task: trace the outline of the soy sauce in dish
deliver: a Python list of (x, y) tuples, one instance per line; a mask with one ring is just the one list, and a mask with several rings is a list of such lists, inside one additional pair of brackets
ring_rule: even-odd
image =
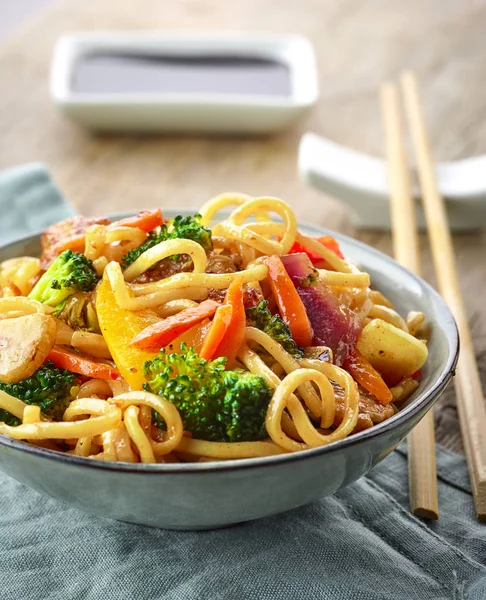
[(80, 56), (75, 64), (71, 84), (72, 91), (79, 94), (151, 94), (155, 93), (182, 94), (212, 93), (230, 95), (264, 95), (289, 97), (291, 93), (290, 68), (285, 63), (272, 59), (237, 55), (233, 56), (198, 55), (188, 56), (141, 53), (97, 52)]

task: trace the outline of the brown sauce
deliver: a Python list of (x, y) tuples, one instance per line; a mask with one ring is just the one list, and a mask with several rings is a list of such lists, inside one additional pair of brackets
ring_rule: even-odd
[(187, 56), (110, 52), (97, 52), (81, 56), (75, 64), (71, 84), (72, 91), (79, 94), (139, 94), (162, 93), (186, 94), (211, 93), (230, 95), (263, 95), (288, 97), (291, 93), (290, 71), (288, 65), (272, 59), (238, 56)]

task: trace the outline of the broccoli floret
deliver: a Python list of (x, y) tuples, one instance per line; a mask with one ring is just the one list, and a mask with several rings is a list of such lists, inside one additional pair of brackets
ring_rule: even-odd
[(53, 307), (60, 311), (68, 297), (79, 291), (89, 292), (94, 288), (99, 279), (93, 267), (92, 262), (82, 254), (74, 252), (70, 250), (66, 250), (57, 257), (39, 280), (29, 295), (29, 297), (36, 300)]
[(130, 251), (122, 257), (122, 267), (125, 269), (134, 262), (146, 251), (156, 245), (164, 241), (172, 239), (190, 239), (201, 245), (208, 253), (212, 248), (211, 230), (201, 225), (201, 215), (197, 214), (193, 216), (176, 216), (174, 220), (166, 224), (162, 225), (159, 232), (151, 232), (145, 242), (140, 246)]
[[(73, 373), (57, 368), (52, 361), (47, 361), (30, 377), (15, 383), (5, 384), (0, 382), (0, 390), (10, 395), (18, 398), (27, 404), (40, 406), (43, 415), (55, 421), (61, 421), (64, 413), (68, 405), (74, 398), (77, 392), (78, 379)], [(4, 411), (12, 420), (17, 418)], [(0, 414), (0, 422), (4, 415)], [(11, 423), (16, 425), (20, 423), (17, 419), (17, 423)]]
[(2, 422), (10, 426), (17, 426), (21, 424), (21, 420), (19, 419), (9, 412), (3, 409), (0, 409), (0, 422)]
[[(194, 350), (181, 343), (181, 354), (173, 353), (169, 354), (164, 350), (154, 359), (144, 364), (143, 372), (147, 382), (144, 387), (148, 391), (164, 397), (176, 406), (183, 420), (184, 428), (200, 440), (232, 442), (260, 440), (266, 438), (265, 418), (267, 409), (272, 393), (264, 378), (239, 370), (225, 371), (226, 358), (219, 358), (213, 361), (205, 361)], [(159, 415), (155, 413), (154, 420), (159, 427), (166, 427)]]
[(199, 244), (208, 252), (213, 249), (212, 243), (211, 230), (205, 227), (201, 223), (202, 217), (199, 213), (192, 216), (176, 216), (174, 220), (171, 223), (169, 228), (170, 230), (169, 239), (174, 239), (179, 238), (192, 240)]
[(131, 250), (123, 256), (122, 261), (122, 268), (125, 269), (138, 259), (143, 253), (151, 248), (156, 245), (168, 239), (167, 235), (167, 228), (164, 224), (159, 233), (151, 232), (143, 244)]
[(297, 346), (293, 338), (289, 327), (278, 314), (273, 315), (268, 308), (268, 301), (262, 300), (255, 306), (251, 308), (247, 308), (246, 313), (248, 319), (253, 322), (254, 326), (273, 338), (277, 342), (290, 354), (296, 358), (302, 358), (304, 355), (303, 349)]

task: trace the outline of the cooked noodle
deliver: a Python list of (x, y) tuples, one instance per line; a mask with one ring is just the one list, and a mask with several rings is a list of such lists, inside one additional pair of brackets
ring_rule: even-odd
[[(204, 247), (200, 240), (178, 237), (155, 243), (142, 219), (86, 228), (83, 253), (113, 299), (112, 312), (123, 314), (114, 331), (107, 331), (106, 320), (98, 309), (100, 287), (90, 296), (83, 296), (67, 310), (28, 297), (43, 272), (40, 259), (24, 256), (0, 263), (0, 323), (8, 332), (26, 316), (55, 324), (55, 332), (45, 357), (75, 374), (69, 397), (58, 421), (45, 408), (48, 404), (35, 404), (30, 396), (16, 397), (7, 392), (11, 379), (0, 370), (0, 434), (80, 457), (100, 460), (144, 463), (243, 459), (281, 454), (323, 446), (348, 437), (357, 428), (358, 416), (375, 402), (387, 419), (397, 410), (393, 403), (403, 402), (418, 388), (420, 371), (410, 372), (410, 353), (400, 351), (399, 342), (427, 355), (419, 340), (411, 340), (424, 325), (425, 315), (412, 309), (404, 319), (381, 292), (370, 289), (370, 277), (336, 249), (337, 242), (326, 243), (298, 232), (296, 217), (288, 205), (273, 197), (253, 198), (244, 194), (228, 193), (213, 198), (201, 208), (199, 227), (209, 227), (220, 211), (234, 206), (229, 216), (211, 227), (211, 247)], [(209, 311), (171, 338), (167, 352), (186, 352), (180, 342), (190, 343), (205, 357), (212, 337), (236, 346), (225, 367), (256, 377), (269, 395), (262, 417), (262, 433), (250, 440), (202, 439), (187, 428), (184, 413), (164, 395), (151, 393), (137, 360), (152, 360), (162, 346), (134, 348), (136, 337), (155, 324), (162, 332), (203, 309), (202, 301)], [(249, 307), (280, 313), (294, 339), (300, 312), (286, 312), (288, 296), (278, 294), (279, 276), (270, 259), (305, 250), (309, 270), (308, 281), (291, 274), (293, 307), (303, 305), (313, 341), (290, 345), (250, 317)], [(334, 313), (317, 317), (329, 324), (328, 333), (316, 335), (317, 318), (305, 298), (317, 281)], [(387, 352), (397, 350), (391, 374), (383, 354), (374, 355), (376, 340), (372, 334), (381, 323)], [(246, 311), (238, 325), (227, 289), (240, 288)], [(88, 303), (96, 318), (84, 323), (82, 298)], [(92, 365), (89, 375), (80, 369), (75, 357)], [(173, 257), (188, 257), (182, 273)], [(69, 362), (57, 363), (52, 344)], [(231, 316), (234, 332), (223, 337)], [(124, 261), (130, 251), (139, 252), (129, 264)], [(219, 334), (215, 326), (219, 318), (225, 325)], [(357, 331), (350, 348), (346, 337)], [(177, 376), (176, 367), (164, 379)], [(38, 347), (48, 345), (45, 334)], [(356, 367), (368, 369), (365, 378)], [(381, 388), (389, 395), (385, 399), (379, 394)], [(183, 393), (189, 379), (176, 392)], [(25, 378), (33, 375), (26, 365)], [(268, 308), (258, 302), (267, 300)]]

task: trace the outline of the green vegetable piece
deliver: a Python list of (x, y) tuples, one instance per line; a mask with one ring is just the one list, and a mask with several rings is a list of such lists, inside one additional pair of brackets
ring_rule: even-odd
[(13, 426), (17, 426), (21, 424), (21, 423), (20, 419), (19, 419), (9, 412), (3, 409), (0, 409), (0, 422), (4, 422), (6, 425)]
[(99, 279), (91, 261), (82, 254), (74, 252), (70, 250), (66, 250), (57, 257), (39, 280), (29, 295), (30, 298), (56, 308), (57, 314), (61, 311), (67, 299), (72, 295), (79, 291), (89, 292), (95, 287)]
[[(0, 382), (0, 390), (21, 400), (26, 404), (39, 406), (43, 415), (55, 421), (61, 421), (65, 410), (77, 393), (78, 380), (76, 375), (66, 370), (57, 368), (52, 361), (47, 361), (30, 377), (15, 383), (5, 384)], [(17, 419), (6, 411), (2, 411), (12, 418)], [(0, 421), (5, 417), (0, 410)], [(14, 424), (18, 425), (21, 421), (17, 420)], [(10, 424), (6, 419), (6, 424)]]
[[(160, 395), (174, 404), (180, 412), (185, 429), (191, 432), (195, 438), (211, 441), (233, 442), (261, 440), (267, 437), (265, 425), (265, 416), (272, 393), (264, 378), (239, 370), (225, 371), (226, 358), (219, 358), (213, 361), (204, 360), (192, 349), (181, 343), (181, 354), (168, 354), (164, 349), (154, 360), (145, 362), (143, 371), (147, 382), (144, 387), (147, 391)], [(154, 413), (154, 421), (160, 427), (166, 428), (159, 414)]]
[(122, 260), (122, 267), (125, 269), (134, 262), (147, 250), (164, 241), (172, 239), (189, 239), (198, 243), (208, 252), (212, 249), (212, 245), (211, 230), (205, 227), (201, 223), (202, 215), (196, 214), (193, 216), (176, 216), (174, 220), (166, 224), (162, 225), (159, 232), (151, 232), (145, 242), (140, 246), (132, 250), (125, 254)]
[(298, 347), (293, 338), (289, 327), (278, 314), (273, 315), (268, 308), (268, 302), (264, 300), (259, 302), (256, 306), (246, 309), (247, 318), (253, 323), (255, 327), (259, 329), (268, 335), (277, 342), (290, 354), (296, 358), (301, 358), (305, 355), (302, 348)]
[(76, 330), (83, 330), (94, 333), (101, 333), (94, 303), (93, 294), (89, 292), (78, 292), (67, 299), (58, 315), (59, 318), (65, 322), (72, 328)]

